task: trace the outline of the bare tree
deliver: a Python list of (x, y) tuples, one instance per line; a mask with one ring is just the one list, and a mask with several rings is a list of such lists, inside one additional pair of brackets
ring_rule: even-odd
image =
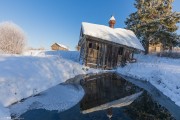
[(4, 22), (0, 24), (0, 51), (4, 53), (13, 54), (20, 54), (22, 53), (25, 46), (26, 41), (25, 40), (25, 34), (21, 28), (15, 24), (11, 22)]

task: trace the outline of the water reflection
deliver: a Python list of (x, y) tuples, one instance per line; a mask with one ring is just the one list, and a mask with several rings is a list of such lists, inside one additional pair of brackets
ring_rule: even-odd
[(130, 104), (142, 93), (142, 89), (123, 79), (118, 77), (116, 74), (112, 73), (107, 73), (96, 76), (92, 76), (85, 78), (85, 79), (82, 83), (82, 85), (84, 89), (86, 94), (85, 95), (80, 103), (80, 105), (82, 113), (87, 113), (96, 111), (101, 110), (107, 109), (113, 107), (121, 107), (126, 106)]
[(147, 119), (151, 120), (162, 119), (173, 119), (170, 114), (165, 108), (160, 106), (158, 103), (154, 102), (150, 95), (147, 92), (122, 78), (114, 73), (105, 73), (107, 74), (102, 74), (98, 76), (92, 76), (85, 78), (85, 79), (82, 83), (82, 85), (86, 93), (83, 99), (81, 100), (80, 105), (81, 112), (84, 114), (91, 113), (96, 111), (105, 110), (107, 115), (107, 118), (112, 118), (116, 119), (120, 117), (116, 114), (114, 117), (113, 115), (113, 109), (123, 107), (123, 112), (124, 116), (129, 116), (125, 119), (143, 119), (141, 120)]
[(131, 117), (131, 118), (141, 120), (172, 120), (174, 119), (169, 112), (165, 108), (161, 106), (157, 103), (154, 101), (153, 100), (150, 95), (146, 92), (144, 92), (141, 96), (130, 105), (126, 107), (125, 113)]
[[(70, 109), (63, 112), (58, 113), (58, 112), (43, 110), (29, 111), (22, 115), (21, 117), (25, 119), (26, 120), (45, 120), (47, 115), (48, 116), (48, 120), (106, 120), (110, 119), (115, 120), (151, 120), (160, 120), (158, 119), (169, 120), (174, 119), (165, 107), (163, 107), (158, 103), (154, 101), (150, 94), (143, 89), (138, 87), (130, 82), (127, 81), (123, 79), (114, 73), (106, 73), (104, 74), (91, 76), (87, 76), (85, 79), (81, 81), (81, 86), (82, 84), (84, 91), (85, 89), (85, 95), (81, 101), (76, 105)], [(38, 113), (38, 117), (32, 117), (33, 113)]]

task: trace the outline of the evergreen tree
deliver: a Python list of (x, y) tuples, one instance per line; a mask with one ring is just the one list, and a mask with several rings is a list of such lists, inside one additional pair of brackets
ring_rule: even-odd
[(142, 43), (145, 48), (145, 52), (148, 53), (149, 44), (151, 44), (162, 43), (164, 49), (168, 47), (171, 48), (175, 44), (177, 44), (178, 40), (178, 36), (175, 32), (178, 28), (176, 24), (177, 23), (180, 21), (180, 13), (174, 12), (172, 10), (172, 4), (173, 0), (134, 0), (137, 2), (134, 4), (136, 9), (138, 10), (134, 13), (130, 14), (129, 19), (128, 17), (125, 23), (127, 26), (127, 28), (135, 32), (135, 33)]

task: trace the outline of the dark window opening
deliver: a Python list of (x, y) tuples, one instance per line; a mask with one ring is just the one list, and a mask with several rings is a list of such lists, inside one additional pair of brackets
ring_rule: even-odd
[(99, 46), (97, 46), (97, 50), (99, 50)]
[(123, 47), (120, 47), (118, 51), (118, 55), (123, 55)]
[(89, 43), (89, 48), (92, 48), (92, 43)]

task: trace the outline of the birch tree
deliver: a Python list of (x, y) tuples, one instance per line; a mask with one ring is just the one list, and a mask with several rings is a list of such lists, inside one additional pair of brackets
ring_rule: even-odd
[(4, 22), (0, 24), (0, 52), (2, 52), (8, 54), (20, 54), (22, 53), (25, 46), (26, 41), (25, 40), (25, 34), (21, 28), (17, 25), (11, 22)]

